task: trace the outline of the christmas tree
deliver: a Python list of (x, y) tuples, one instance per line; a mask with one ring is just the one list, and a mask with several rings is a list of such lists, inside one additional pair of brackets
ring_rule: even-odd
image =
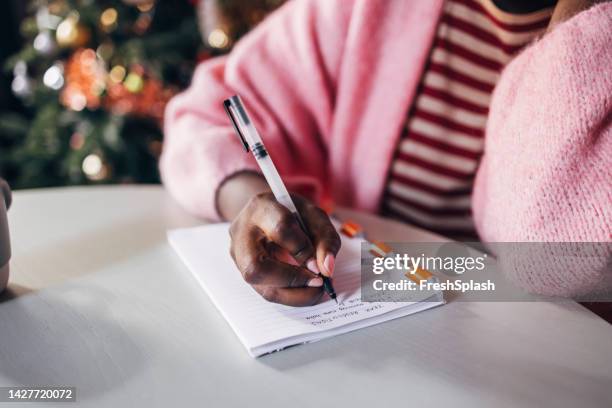
[(37, 0), (31, 2), (31, 15), (22, 22), (22, 31), (26, 45), (5, 64), (13, 74), (12, 90), (28, 109), (26, 115), (0, 114), (0, 174), (7, 175), (14, 188), (25, 188), (74, 184), (131, 182), (148, 183), (158, 182), (157, 160), (161, 151), (164, 107), (170, 98), (188, 85), (194, 68), (199, 61), (228, 51), (236, 40), (282, 2), (278, 0), (203, 0), (199, 2), (183, 0)]

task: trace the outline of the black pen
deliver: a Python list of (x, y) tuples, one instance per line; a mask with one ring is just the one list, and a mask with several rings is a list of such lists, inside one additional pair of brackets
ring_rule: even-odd
[[(308, 234), (308, 231), (275, 166), (263, 143), (259, 134), (254, 125), (250, 119), (242, 102), (237, 94), (224, 101), (224, 107), (242, 144), (247, 152), (250, 150), (255, 158), (277, 201), (291, 212), (295, 217), (304, 231)], [(323, 287), (326, 293), (338, 304), (337, 296), (329, 278), (321, 274), (323, 282)]]

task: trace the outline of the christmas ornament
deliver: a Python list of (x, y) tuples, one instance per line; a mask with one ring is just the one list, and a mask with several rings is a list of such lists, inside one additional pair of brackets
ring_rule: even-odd
[(60, 102), (65, 106), (75, 111), (80, 111), (87, 107), (92, 110), (99, 108), (101, 101), (101, 96), (106, 89), (106, 72), (103, 62), (99, 60), (95, 52), (91, 49), (79, 49), (71, 56), (66, 65), (65, 74), (65, 80), (66, 84), (60, 96)]

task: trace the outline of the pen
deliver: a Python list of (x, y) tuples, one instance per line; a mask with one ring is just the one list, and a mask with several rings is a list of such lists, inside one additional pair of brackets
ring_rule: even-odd
[[(242, 102), (238, 94), (224, 100), (224, 107), (242, 144), (247, 152), (250, 150), (255, 158), (277, 201), (291, 212), (297, 220), (304, 232), (308, 231), (280, 176), (270, 156), (267, 151), (259, 134), (254, 125), (250, 119)], [(321, 275), (325, 292), (338, 304), (337, 297), (331, 281), (328, 277)]]

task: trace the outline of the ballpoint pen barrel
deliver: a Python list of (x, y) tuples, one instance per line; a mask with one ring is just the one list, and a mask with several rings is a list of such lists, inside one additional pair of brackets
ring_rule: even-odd
[(282, 182), (277, 170), (268, 154), (267, 156), (257, 159), (263, 174), (271, 189), (277, 201), (291, 212), (295, 214), (299, 214), (292, 200), (286, 187)]

